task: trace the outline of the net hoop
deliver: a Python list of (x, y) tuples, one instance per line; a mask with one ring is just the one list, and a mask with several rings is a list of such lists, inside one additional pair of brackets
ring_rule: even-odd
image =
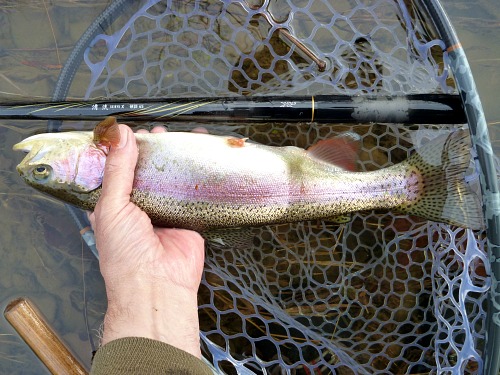
[[(435, 77), (439, 87), (444, 91), (453, 90), (447, 86), (446, 80), (449, 68), (463, 101), (470, 131), (472, 144), (477, 156), (477, 164), (484, 203), (485, 217), (488, 221), (487, 234), (487, 246), (489, 259), (483, 259), (485, 265), (491, 264), (491, 280), (490, 297), (486, 321), (488, 333), (486, 348), (483, 352), (485, 374), (497, 374), (500, 364), (500, 359), (493, 354), (498, 352), (498, 342), (500, 342), (500, 297), (497, 292), (500, 275), (500, 216), (500, 199), (493, 153), (488, 135), (487, 126), (482, 108), (465, 54), (445, 13), (438, 1), (428, 1), (418, 0), (417, 4), (427, 11), (441, 39), (423, 43), (413, 37), (414, 47), (423, 55), (436, 46), (444, 50), (445, 70)], [(131, 6), (135, 2), (128, 0), (115, 0), (82, 36), (61, 72), (52, 100), (58, 101), (67, 99), (74, 76), (83, 62), (91, 64), (85, 53), (99, 38), (103, 38), (107, 29), (127, 6)], [(212, 357), (212, 361), (219, 362), (229, 361), (239, 373), (251, 373), (252, 362), (239, 361), (228, 355), (228, 348), (224, 348), (209, 339), (202, 332), (202, 338)], [(482, 371), (481, 353), (475, 350), (475, 345), (472, 341), (464, 346), (471, 350), (455, 349), (461, 358), (452, 366), (438, 364), (438, 372), (455, 371), (460, 368), (471, 358), (475, 358), (479, 364), (478, 372)], [(366, 370), (354, 363), (349, 354), (339, 348), (334, 354), (350, 367), (363, 374)], [(121, 30), (121, 37), (112, 41), (108, 46), (120, 39), (132, 25), (135, 19), (131, 17)], [(467, 246), (466, 250), (474, 254), (467, 258), (481, 257), (481, 249)], [(105, 67), (101, 66), (100, 70), (94, 70), (91, 86), (95, 85)], [(137, 12), (142, 14), (159, 1), (148, 1)], [(476, 284), (472, 283), (467, 286), (466, 293), (484, 292), (484, 289), (478, 290)], [(407, 33), (412, 33), (409, 11), (400, 15), (410, 27)], [(61, 123), (50, 121), (48, 127), (48, 131), (57, 131)], [(78, 210), (68, 207), (74, 217), (81, 217), (76, 222), (84, 220)], [(476, 242), (471, 231), (467, 231), (466, 236), (471, 244)], [(398, 0), (399, 9), (407, 9), (406, 1)], [(444, 343), (436, 340), (436, 353), (440, 352), (439, 346)], [(466, 307), (463, 306), (462, 316), (467, 316)], [(432, 233), (435, 228), (428, 227), (424, 230)], [(315, 337), (316, 333), (312, 330), (309, 337)], [(475, 334), (471, 330), (467, 341)], [(87, 91), (86, 98), (91, 95), (91, 91)], [(466, 260), (464, 267), (470, 267)], [(441, 272), (436, 268), (435, 275)], [(436, 312), (438, 316), (442, 313)]]

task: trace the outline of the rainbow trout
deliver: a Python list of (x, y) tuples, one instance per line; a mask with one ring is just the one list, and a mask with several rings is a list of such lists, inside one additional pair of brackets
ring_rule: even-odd
[[(131, 199), (148, 214), (155, 225), (199, 230), (260, 225), (329, 218), (358, 210), (391, 209), (432, 220), (475, 229), (482, 227), (482, 216), (478, 197), (467, 188), (463, 175), (469, 164), (469, 144), (466, 130), (459, 130), (428, 143), (402, 163), (373, 172), (354, 172), (356, 140), (350, 134), (321, 141), (307, 150), (294, 147), (273, 147), (249, 142), (238, 138), (197, 133), (179, 132), (136, 134), (139, 153)], [(107, 129), (113, 121), (105, 120), (92, 132), (49, 133), (32, 136), (15, 145), (13, 149), (27, 152), (26, 158), (16, 168), (27, 183), (37, 189), (83, 209), (93, 210), (101, 191), (101, 182), (106, 156), (105, 140), (112, 131)]]

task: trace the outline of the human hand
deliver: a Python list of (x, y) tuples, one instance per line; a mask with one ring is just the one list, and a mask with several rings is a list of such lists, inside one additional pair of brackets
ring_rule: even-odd
[[(127, 125), (119, 125), (120, 133), (120, 144), (116, 147), (111, 147), (106, 162), (100, 199), (93, 212), (89, 216), (96, 238), (96, 243), (99, 254), (101, 272), (105, 282), (108, 301), (108, 307), (104, 321), (103, 344), (118, 338), (133, 336), (146, 337), (166, 342), (200, 358), (199, 329), (197, 310), (197, 292), (201, 278), (204, 260), (204, 246), (202, 237), (197, 233), (190, 230), (153, 227), (149, 218), (140, 208), (130, 201), (134, 171), (137, 162), (138, 152), (134, 134)], [(152, 132), (161, 132), (160, 128), (155, 128)]]

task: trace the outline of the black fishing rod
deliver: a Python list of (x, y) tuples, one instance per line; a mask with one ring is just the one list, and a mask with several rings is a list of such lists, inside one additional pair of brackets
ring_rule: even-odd
[(467, 123), (462, 102), (458, 95), (431, 94), (416, 94), (401, 96), (358, 96), (336, 95), (301, 96), (263, 96), (207, 98), (119, 99), (115, 100), (39, 102), (0, 104), (0, 119), (45, 120), (99, 120), (113, 115), (122, 121), (188, 121), (215, 122), (219, 121), (278, 122), (356, 123), (368, 123), (372, 122), (422, 124), (459, 124)]

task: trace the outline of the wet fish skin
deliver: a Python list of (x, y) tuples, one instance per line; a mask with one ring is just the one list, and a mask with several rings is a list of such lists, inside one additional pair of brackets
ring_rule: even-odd
[(100, 195), (100, 190), (106, 157), (105, 153), (92, 143), (92, 132), (67, 132), (65, 133), (58, 133), (59, 137), (54, 137), (54, 133), (39, 134), (28, 138), (15, 145), (13, 149), (29, 153), (16, 168), (27, 184), (38, 190), (81, 208), (92, 211)]
[[(296, 147), (272, 147), (214, 135), (177, 132), (154, 134), (136, 134), (139, 152), (131, 199), (145, 211), (156, 225), (194, 229), (200, 231), (216, 228), (250, 226), (327, 218), (353, 211), (373, 209), (394, 209), (438, 221), (476, 228), (482, 225), (482, 218), (477, 199), (466, 191), (463, 180), (463, 173), (468, 165), (466, 132), (458, 131), (428, 146), (402, 163), (373, 172), (352, 172), (335, 165), (349, 146), (349, 140), (324, 141), (307, 151)], [(100, 196), (100, 186), (106, 154), (92, 143), (92, 132), (72, 132), (70, 136), (61, 137), (61, 133), (33, 136), (13, 147), (28, 153), (17, 169), (29, 185), (79, 207), (92, 210)], [(442, 159), (451, 146), (460, 151), (453, 153), (452, 168), (444, 170), (438, 165), (430, 165), (425, 159)], [(42, 167), (52, 170), (45, 179), (35, 178), (36, 169)]]

